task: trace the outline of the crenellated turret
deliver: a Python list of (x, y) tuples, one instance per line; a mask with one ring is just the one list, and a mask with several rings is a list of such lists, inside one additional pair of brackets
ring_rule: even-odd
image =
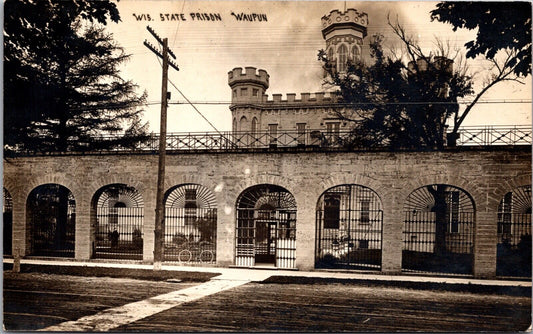
[(329, 15), (326, 15), (321, 18), (322, 24), (322, 30), (323, 38), (327, 40), (332, 32), (337, 29), (342, 28), (354, 29), (354, 30), (359, 32), (361, 38), (365, 38), (367, 33), (368, 19), (368, 15), (365, 13), (360, 13), (355, 9), (349, 8), (345, 12), (341, 12), (338, 10), (332, 10)]
[(255, 133), (259, 131), (295, 130), (302, 131), (309, 129), (319, 129), (323, 127), (332, 126), (340, 129), (347, 125), (336, 118), (335, 110), (339, 110), (345, 108), (341, 102), (341, 96), (333, 92), (301, 93), (299, 97), (294, 93), (287, 93), (285, 98), (280, 94), (273, 94), (269, 97), (265, 92), (269, 86), (269, 74), (263, 70), (257, 70), (253, 67), (246, 67), (244, 73), (242, 68), (235, 68), (228, 73), (228, 83), (232, 90), (232, 102), (230, 108), (232, 115), (232, 131)]
[(242, 68), (238, 67), (229, 72), (228, 73), (228, 83), (232, 90), (232, 104), (239, 103), (258, 103), (262, 102), (263, 96), (268, 88), (269, 86), (269, 74), (264, 70), (260, 69), (258, 70), (254, 67), (245, 67), (244, 73)]
[(329, 15), (323, 16), (321, 20), (322, 24), (322, 33), (323, 37), (326, 41), (326, 54), (329, 60), (335, 67), (337, 71), (342, 73), (346, 70), (346, 66), (349, 61), (361, 60), (363, 45), (363, 41), (367, 34), (368, 16), (366, 13), (361, 13), (354, 9), (347, 9), (344, 13), (337, 10), (331, 11)]

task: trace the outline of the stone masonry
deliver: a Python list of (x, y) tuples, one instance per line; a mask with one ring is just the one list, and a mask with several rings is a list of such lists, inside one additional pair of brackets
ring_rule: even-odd
[[(442, 152), (288, 152), (225, 153), (215, 152), (167, 154), (165, 189), (185, 183), (200, 184), (212, 190), (216, 195), (218, 212), (217, 231), (217, 266), (228, 266), (234, 264), (236, 219), (235, 206), (238, 195), (253, 185), (270, 184), (282, 186), (295, 196), (297, 207), (296, 238), (296, 268), (303, 270), (313, 269), (315, 258), (315, 212), (318, 198), (326, 190), (337, 185), (354, 184), (365, 186), (375, 191), (381, 199), (383, 209), (382, 272), (397, 273), (401, 271), (403, 211), (404, 201), (410, 193), (422, 186), (433, 184), (447, 184), (461, 188), (472, 196), (475, 205), (474, 272), (475, 277), (490, 277), (496, 275), (497, 209), (504, 194), (519, 186), (531, 184), (531, 148), (526, 146), (510, 149), (506, 147), (452, 149)], [(143, 261), (153, 262), (154, 227), (157, 171), (157, 155), (145, 154), (103, 154), (99, 155), (73, 155), (30, 157), (20, 157), (4, 161), (4, 186), (13, 198), (13, 248), (27, 255), (28, 238), (26, 212), (26, 202), (29, 194), (37, 186), (50, 183), (64, 185), (74, 194), (76, 205), (75, 259), (80, 260), (91, 259), (94, 228), (91, 224), (91, 202), (96, 191), (109, 184), (122, 183), (136, 188), (143, 196), (145, 208)]]

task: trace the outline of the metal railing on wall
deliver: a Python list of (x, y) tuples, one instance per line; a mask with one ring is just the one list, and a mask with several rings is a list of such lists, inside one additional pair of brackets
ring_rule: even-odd
[[(235, 151), (250, 150), (305, 149), (331, 150), (350, 149), (351, 130), (341, 130), (332, 132), (322, 129), (306, 129), (305, 131), (293, 130), (288, 130), (272, 132), (266, 131), (242, 132), (243, 131), (212, 132), (167, 133), (167, 151)], [(467, 126), (460, 129), (454, 146), (460, 147), (491, 146), (520, 146), (532, 144), (532, 126)], [(156, 152), (158, 148), (159, 134), (151, 134), (143, 141), (125, 146), (116, 146), (105, 148), (105, 142), (116, 142), (118, 136), (102, 136), (95, 138), (99, 145), (104, 148), (88, 152), (61, 152), (63, 154), (93, 153), (104, 152)], [(13, 153), (20, 155), (35, 155), (56, 154), (60, 152), (46, 152), (24, 148), (20, 149), (14, 148)], [(366, 148), (362, 147), (357, 150), (363, 150)]]
[(532, 130), (531, 126), (486, 126), (482, 127), (476, 126), (466, 126), (460, 128), (457, 144), (459, 146), (482, 146), (505, 145), (531, 145), (532, 141)]

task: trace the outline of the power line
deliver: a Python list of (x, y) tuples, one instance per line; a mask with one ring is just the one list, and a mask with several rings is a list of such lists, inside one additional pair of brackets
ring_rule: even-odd
[[(169, 78), (169, 81), (174, 88), (180, 93), (187, 102), (187, 103), (191, 105), (196, 112), (210, 125), (216, 132), (224, 138), (225, 138), (223, 134), (203, 115), (196, 107), (183, 93)], [(175, 103), (170, 103), (169, 101), (169, 104), (173, 104)]]
[[(380, 105), (447, 105), (464, 104), (464, 105), (474, 102), (472, 101), (459, 101), (455, 102), (435, 101), (423, 101), (401, 102), (388, 102), (380, 103), (362, 102), (342, 103), (338, 103), (326, 101), (322, 103), (324, 104), (340, 106), (363, 105), (369, 105), (373, 104)], [(191, 102), (187, 98), (186, 101), (177, 101), (169, 102), (169, 104), (176, 105), (184, 104), (209, 105), (228, 105), (237, 104), (230, 101), (195, 101)], [(476, 104), (530, 104), (533, 102), (530, 100), (501, 100), (497, 101), (477, 101)], [(248, 104), (267, 104), (271, 103), (276, 104), (272, 99), (267, 101), (259, 102), (251, 102)], [(302, 101), (297, 101), (293, 104), (296, 106)], [(286, 101), (282, 101), (279, 103), (286, 103)], [(246, 104), (245, 102), (240, 104)]]
[[(177, 37), (179, 28), (181, 23), (181, 19), (177, 24), (176, 29), (172, 43), (174, 46)], [(181, 13), (183, 13), (183, 10), (185, 6), (185, 0), (183, 0), (182, 5)]]
[[(196, 107), (184, 94), (169, 78), (168, 81), (182, 96), (187, 102), (179, 103), (182, 104), (190, 104), (193, 108), (209, 125), (218, 133), (224, 138), (227, 139), (199, 110)], [(179, 104), (177, 103), (172, 103), (168, 102), (167, 104)], [(158, 57), (158, 61), (161, 63), (161, 62)]]

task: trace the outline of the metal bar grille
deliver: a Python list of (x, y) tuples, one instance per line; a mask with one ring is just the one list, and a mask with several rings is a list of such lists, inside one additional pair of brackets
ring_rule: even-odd
[(12, 255), (12, 219), (13, 203), (12, 198), (9, 192), (4, 188), (3, 191), (3, 249), (4, 255)]
[(215, 263), (216, 259), (216, 233), (217, 209), (209, 209), (179, 208), (167, 207), (165, 210), (165, 225), (164, 260), (183, 263), (200, 263), (204, 264)]
[(99, 207), (97, 210), (97, 219), (95, 247), (95, 258), (126, 259), (142, 259), (143, 251), (143, 228), (144, 208), (140, 207)]
[(238, 209), (237, 214), (236, 248), (236, 266), (253, 266), (255, 263), (255, 235), (254, 214), (254, 210)]
[(236, 241), (236, 265), (243, 266), (252, 266), (258, 263), (270, 263), (279, 268), (294, 268), (295, 264), (296, 214), (296, 210), (270, 210), (238, 209), (238, 219)]
[(330, 189), (321, 195), (318, 202), (316, 216), (317, 231), (316, 242), (315, 266), (319, 268), (340, 268), (374, 270), (379, 270), (381, 266), (382, 236), (383, 214), (381, 208), (381, 202), (379, 198), (371, 189), (357, 185), (342, 185)]
[(265, 184), (252, 187), (244, 191), (237, 200), (237, 212), (235, 262), (237, 266), (253, 266), (258, 263), (263, 263), (282, 268), (294, 268), (295, 262), (296, 216), (296, 202), (291, 193), (279, 186)]
[(30, 194), (28, 204), (28, 209), (30, 220), (31, 241), (30, 246), (30, 251), (31, 255), (58, 257), (74, 257), (75, 229), (75, 202), (72, 193), (67, 189), (59, 185), (51, 184), (41, 186), (37, 188)]
[(524, 186), (515, 189), (505, 195), (498, 207), (498, 233), (497, 256), (497, 264), (496, 271), (499, 276), (532, 277), (532, 262), (531, 207), (531, 186)]
[(475, 214), (473, 202), (467, 193), (456, 187), (445, 185), (431, 185), (417, 189), (410, 194), (404, 206), (404, 218), (402, 264), (403, 270), (431, 273), (464, 274), (471, 274), (473, 262), (474, 230)]

